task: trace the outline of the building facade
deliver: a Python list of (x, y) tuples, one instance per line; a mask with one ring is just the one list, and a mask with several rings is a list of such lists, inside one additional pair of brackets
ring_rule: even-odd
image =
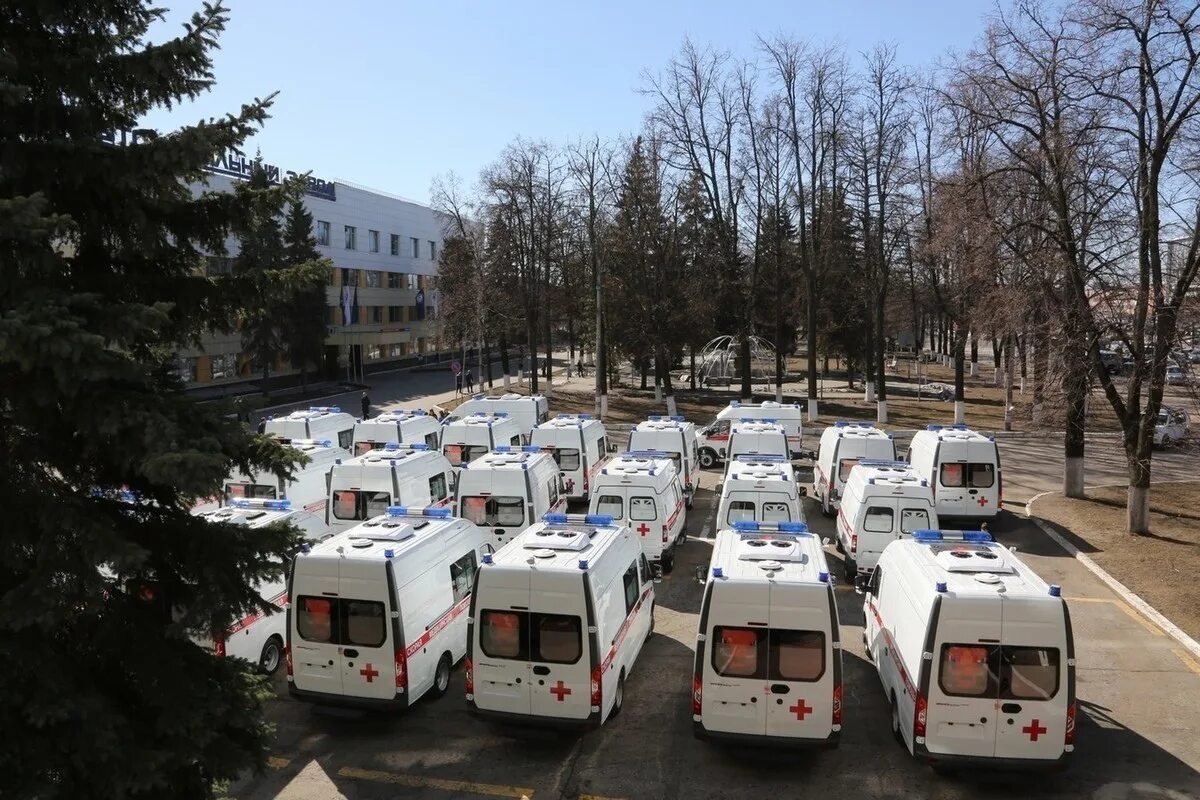
[[(326, 356), (317, 371), (330, 377), (351, 375), (440, 351), (437, 320), (438, 295), (436, 285), (437, 263), (442, 244), (442, 227), (434, 211), (425, 205), (343, 181), (329, 182), (313, 179), (303, 202), (315, 221), (313, 233), (319, 253), (333, 263), (325, 310)], [(262, 367), (242, 352), (241, 335), (210, 335), (199, 347), (179, 353), (179, 374), (191, 388), (257, 379)], [(249, 175), (250, 161), (232, 155), (215, 164), (205, 184), (192, 187), (196, 191), (232, 191), (235, 183)], [(210, 276), (230, 272), (237, 252), (236, 238), (226, 243), (227, 254), (208, 256), (206, 267)], [(286, 358), (271, 367), (272, 376), (296, 373)], [(280, 171), (271, 166), (270, 173), (276, 177)]]

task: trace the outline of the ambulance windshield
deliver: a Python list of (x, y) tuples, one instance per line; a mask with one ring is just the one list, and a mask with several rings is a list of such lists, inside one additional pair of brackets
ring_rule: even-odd
[(468, 496), (461, 499), (461, 516), (477, 525), (510, 527), (523, 525), (525, 521), (525, 501), (523, 497), (509, 496)]

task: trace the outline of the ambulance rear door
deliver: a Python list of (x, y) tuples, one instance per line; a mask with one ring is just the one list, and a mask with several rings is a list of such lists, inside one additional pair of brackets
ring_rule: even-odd
[(773, 698), (763, 693), (767, 677), (769, 609), (769, 590), (766, 582), (732, 582), (722, 578), (709, 578), (712, 583), (706, 634), (708, 647), (706, 662), (703, 666), (702, 719), (705, 729), (714, 732), (762, 736), (767, 732), (767, 705)]
[(841, 655), (834, 647), (831, 625), (830, 593), (824, 584), (819, 586), (781, 583), (771, 581), (769, 585), (770, 607), (766, 681), (763, 697), (766, 707), (766, 734), (776, 737), (826, 739), (831, 731), (835, 677), (835, 660)]
[(1060, 602), (1047, 602), (1041, 598), (1005, 597), (1001, 601), (1003, 617), (1003, 636), (999, 656), (999, 717), (996, 737), (995, 756), (1007, 759), (1056, 759), (1063, 753), (1068, 707), (1073, 699), (1073, 670), (1068, 666), (1074, 655), (1067, 639), (1065, 608)]
[(998, 597), (968, 596), (955, 597), (952, 602), (942, 601), (931, 624), (937, 625), (931, 661), (927, 705), (926, 746), (932, 755), (942, 754), (991, 758), (994, 754), (998, 720), (999, 681), (996, 672), (996, 661), (1002, 634), (1001, 605)]

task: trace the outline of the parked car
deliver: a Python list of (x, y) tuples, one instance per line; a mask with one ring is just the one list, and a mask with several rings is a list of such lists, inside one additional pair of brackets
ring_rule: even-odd
[(1183, 440), (1189, 435), (1190, 423), (1189, 416), (1185, 410), (1179, 408), (1163, 406), (1159, 413), (1153, 436), (1153, 442), (1155, 446), (1165, 447)]
[(1190, 384), (1190, 375), (1181, 367), (1177, 365), (1169, 365), (1166, 370), (1165, 381), (1167, 386), (1185, 386)]

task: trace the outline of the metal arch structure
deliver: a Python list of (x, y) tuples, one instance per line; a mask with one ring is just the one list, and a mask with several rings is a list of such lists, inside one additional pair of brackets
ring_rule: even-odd
[[(699, 354), (697, 369), (697, 377), (701, 385), (728, 385), (741, 379), (739, 360), (742, 337), (731, 335), (722, 335), (714, 338), (704, 345)], [(750, 335), (750, 374), (752, 380), (773, 380), (775, 372), (776, 347), (768, 340), (755, 335)]]

